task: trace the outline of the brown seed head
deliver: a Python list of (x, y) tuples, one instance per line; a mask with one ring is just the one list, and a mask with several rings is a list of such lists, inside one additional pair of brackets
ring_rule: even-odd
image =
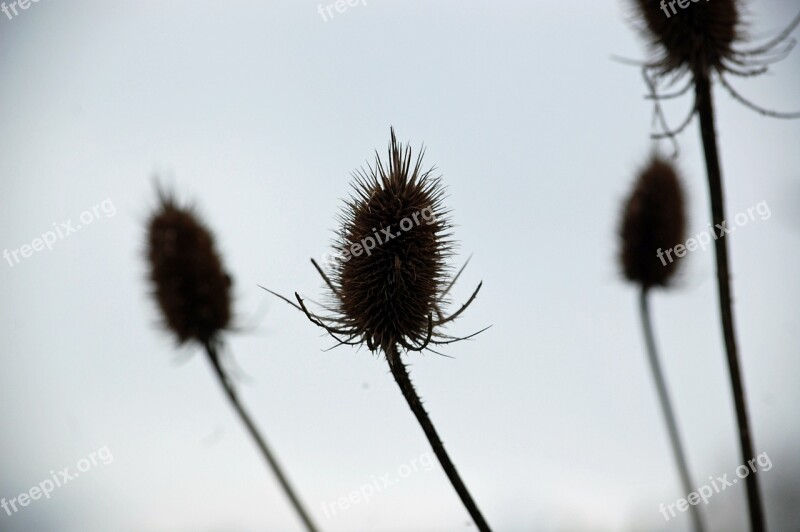
[(620, 260), (625, 277), (647, 289), (656, 286), (667, 286), (678, 265), (678, 257), (673, 253), (671, 262), (665, 255), (662, 260), (657, 254), (659, 250), (663, 253), (683, 242), (685, 227), (684, 196), (679, 176), (671, 163), (657, 156), (653, 156), (645, 168), (641, 171), (631, 194), (625, 203), (622, 222), (619, 231), (622, 245), (620, 255)]
[(441, 203), (444, 191), (438, 178), (430, 177), (431, 170), (421, 172), (423, 151), (412, 167), (411, 150), (398, 143), (392, 129), (387, 164), (383, 163), (377, 153), (375, 167), (354, 173), (353, 191), (340, 216), (341, 225), (333, 248), (340, 261), (334, 266), (331, 277), (338, 326), (359, 337), (373, 350), (401, 342), (423, 344), (429, 329), (429, 316), (441, 315), (440, 309), (442, 292), (449, 280), (449, 270), (446, 264), (453, 247), (448, 231), (450, 227)]
[(165, 325), (173, 332), (180, 344), (192, 340), (203, 343), (215, 340), (218, 334), (227, 327), (231, 318), (230, 278), (224, 271), (220, 257), (216, 250), (212, 233), (190, 208), (178, 206), (170, 195), (159, 192), (159, 205), (148, 220), (148, 248), (146, 254), (149, 265), (154, 296), (160, 308)]
[[(646, 27), (642, 31), (660, 56), (655, 62), (662, 74), (687, 71), (706, 74), (711, 70), (724, 70), (724, 63), (735, 56), (734, 45), (742, 36), (739, 30), (740, 18), (739, 0), (716, 0), (693, 2), (683, 9), (675, 2), (675, 14), (669, 6), (670, 1), (663, 3), (659, 0), (633, 0), (635, 9)], [(662, 3), (669, 16), (665, 12)]]

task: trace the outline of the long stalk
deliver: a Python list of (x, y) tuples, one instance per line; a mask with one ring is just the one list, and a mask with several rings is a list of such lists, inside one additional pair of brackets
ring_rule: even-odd
[[(742, 463), (753, 458), (754, 454), (745, 400), (745, 396), (737, 350), (730, 286), (727, 243), (727, 237), (720, 235), (715, 240), (715, 250), (719, 301), (724, 339), (738, 426)], [(710, 196), (712, 220), (715, 225), (714, 232), (725, 223), (724, 198), (715, 127), (710, 75), (707, 71), (698, 71), (694, 75), (696, 102), (700, 123), (700, 130), (704, 149)], [(765, 519), (760, 498), (757, 474), (751, 474), (746, 477), (747, 498), (752, 532), (766, 532)]]
[(433, 424), (424, 408), (411, 380), (407, 369), (400, 358), (396, 345), (391, 345), (385, 352), (391, 371), (407, 402), (422, 428), (436, 456), (450, 481), (480, 532), (492, 532), (458, 473), (453, 463), (445, 450), (442, 442)]
[[(640, 311), (649, 362), (658, 393), (660, 403), (667, 427), (670, 440), (684, 493), (688, 494), (694, 491), (694, 485), (691, 481), (689, 470), (671, 403), (662, 370), (660, 364), (654, 336), (648, 301), (648, 290), (643, 288), (640, 293)], [(695, 532), (703, 532), (704, 529), (698, 506), (692, 504), (691, 513)]]
[(277, 478), (280, 484), (306, 528), (310, 532), (316, 532), (316, 528), (292, 487), (278, 462), (264, 439), (240, 402), (233, 386), (220, 364), (216, 347), (212, 342), (207, 342), (205, 346), (208, 357), (223, 388), (230, 401)]

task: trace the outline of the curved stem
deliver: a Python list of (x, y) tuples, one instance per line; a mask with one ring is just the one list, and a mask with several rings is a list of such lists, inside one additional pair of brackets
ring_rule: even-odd
[[(719, 302), (724, 339), (738, 426), (742, 463), (746, 462), (754, 457), (753, 447), (737, 350), (730, 286), (727, 244), (727, 237), (715, 234), (715, 249)], [(722, 227), (725, 222), (723, 187), (717, 144), (710, 75), (707, 71), (694, 73), (697, 108), (700, 120), (700, 128), (705, 157), (709, 185), (712, 217), (713, 223)], [(747, 497), (752, 532), (765, 532), (766, 526), (758, 485), (758, 475), (752, 474), (746, 477)]]
[(436, 456), (454, 488), (478, 528), (482, 532), (490, 532), (491, 530), (479, 510), (449, 457), (433, 424), (423, 406), (412, 383), (407, 369), (401, 360), (396, 345), (392, 344), (386, 350), (386, 356), (392, 373), (408, 404), (421, 426)]
[(220, 364), (216, 346), (211, 342), (206, 342), (205, 346), (208, 357), (214, 369), (216, 375), (220, 381), (230, 401), (277, 478), (280, 484), (308, 531), (313, 532), (317, 530), (282, 470), (264, 438), (260, 434), (257, 428), (241, 404), (233, 386)]
[[(672, 408), (663, 373), (659, 361), (649, 309), (647, 289), (643, 288), (640, 294), (640, 310), (648, 357), (668, 431), (669, 436), (684, 493), (688, 495), (694, 491), (694, 485), (691, 481), (689, 470), (681, 442), (677, 424)], [(691, 513), (695, 532), (703, 532), (704, 528), (697, 505), (691, 505)]]

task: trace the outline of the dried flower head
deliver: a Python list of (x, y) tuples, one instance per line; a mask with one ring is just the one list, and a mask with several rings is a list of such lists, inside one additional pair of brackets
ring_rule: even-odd
[[(800, 12), (780, 33), (765, 42), (746, 48), (747, 37), (743, 29), (741, 0), (686, 1), (658, 0), (630, 0), (640, 21), (640, 30), (653, 48), (655, 56), (643, 65), (643, 74), (648, 85), (649, 97), (654, 100), (656, 116), (663, 131), (652, 136), (656, 138), (673, 138), (688, 126), (700, 105), (697, 94), (704, 94), (714, 74), (732, 97), (744, 105), (764, 115), (779, 118), (799, 118), (800, 113), (787, 113), (770, 110), (753, 103), (738, 92), (727, 78), (728, 74), (746, 78), (750, 78), (767, 72), (771, 65), (787, 57), (796, 42), (789, 36), (800, 23)], [(694, 105), (679, 127), (669, 127), (660, 104), (661, 100), (683, 95), (694, 86), (696, 90)], [(689, 82), (682, 88), (668, 94), (662, 92), (662, 88), (674, 86), (687, 72), (691, 75)]]
[(323, 327), (342, 344), (355, 345), (365, 343), (371, 351), (393, 349), (398, 344), (410, 350), (425, 350), (429, 344), (449, 343), (459, 340), (435, 330), (454, 319), (475, 299), (481, 284), (458, 313), (444, 317), (445, 297), (459, 275), (452, 276), (447, 262), (454, 250), (447, 213), (442, 204), (444, 191), (439, 178), (430, 176), (433, 169), (422, 171), (423, 150), (412, 164), (411, 149), (398, 142), (392, 128), (387, 161), (383, 162), (377, 152), (375, 165), (354, 173), (353, 192), (345, 203), (340, 218), (341, 225), (333, 245), (335, 254), (338, 258), (327, 275), (313, 262), (331, 290), (330, 316), (322, 317), (311, 314), (298, 295), (299, 307), (314, 323)]
[(215, 340), (220, 332), (227, 328), (231, 319), (231, 280), (224, 269), (211, 232), (191, 208), (179, 206), (171, 195), (159, 191), (159, 204), (148, 220), (148, 246), (146, 254), (150, 269), (150, 277), (154, 296), (160, 308), (166, 327), (173, 332), (180, 344), (193, 339), (203, 344)]
[(633, 0), (638, 12), (646, 27), (645, 35), (661, 55), (656, 61), (662, 73), (686, 70), (693, 72), (707, 72), (713, 69), (724, 70), (726, 62), (735, 60), (736, 53), (733, 46), (742, 36), (740, 32), (740, 12), (738, 0), (693, 1), (683, 8), (676, 2), (657, 0)]
[(656, 286), (667, 286), (678, 266), (678, 257), (674, 254), (664, 259), (664, 253), (684, 241), (685, 225), (684, 195), (680, 179), (673, 165), (669, 161), (654, 155), (640, 173), (632, 191), (624, 206), (623, 217), (619, 232), (621, 240), (620, 260), (625, 277), (647, 289)]

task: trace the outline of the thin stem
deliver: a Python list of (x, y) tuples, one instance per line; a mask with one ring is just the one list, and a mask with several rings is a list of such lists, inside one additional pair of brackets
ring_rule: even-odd
[[(640, 310), (648, 357), (668, 432), (684, 493), (688, 494), (694, 491), (694, 485), (691, 480), (676, 421), (671, 404), (663, 373), (659, 361), (649, 309), (647, 288), (642, 288), (640, 295)], [(703, 532), (704, 529), (698, 506), (692, 504), (691, 511), (695, 532)]]
[(230, 401), (277, 478), (280, 484), (306, 528), (310, 532), (316, 532), (316, 528), (270, 449), (266, 441), (260, 434), (257, 428), (241, 404), (230, 380), (220, 364), (216, 346), (211, 342), (206, 342), (205, 346), (208, 357), (214, 369), (216, 375), (219, 379)]
[[(738, 426), (742, 463), (753, 458), (754, 454), (746, 407), (745, 396), (737, 350), (729, 275), (727, 240), (726, 236), (719, 236), (715, 241), (715, 249), (719, 302), (724, 339)], [(717, 144), (710, 75), (707, 71), (694, 73), (697, 108), (700, 120), (700, 129), (705, 155), (710, 194), (712, 221), (722, 227), (725, 222), (723, 187)], [(746, 477), (747, 497), (752, 532), (765, 532), (766, 526), (758, 484), (758, 475), (753, 474)]]
[(386, 356), (392, 373), (408, 404), (421, 426), (433, 450), (455, 490), (478, 528), (482, 532), (490, 532), (491, 530), (471, 496), (444, 448), (443, 444), (418, 395), (412, 383), (407, 369), (400, 358), (396, 345), (392, 344), (386, 350)]

